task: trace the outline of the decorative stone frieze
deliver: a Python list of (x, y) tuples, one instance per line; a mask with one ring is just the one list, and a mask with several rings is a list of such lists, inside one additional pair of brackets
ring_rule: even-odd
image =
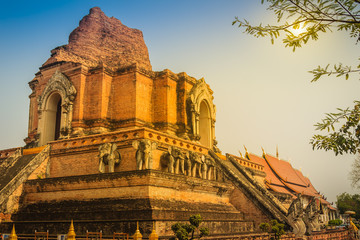
[(216, 108), (213, 102), (212, 90), (211, 90), (208, 85), (202, 77), (192, 88), (188, 95), (188, 113), (191, 120), (192, 133), (194, 141), (200, 141), (204, 145), (211, 148), (213, 144), (215, 137)]
[(38, 133), (40, 136), (40, 145), (44, 144), (50, 139), (46, 139), (45, 135), (47, 131), (47, 125), (52, 123), (46, 119), (46, 112), (50, 111), (49, 106), (49, 98), (55, 93), (60, 95), (61, 99), (61, 119), (60, 134), (60, 138), (69, 138), (69, 134), (71, 131), (71, 126), (73, 110), (73, 106), (77, 91), (70, 80), (63, 74), (57, 70), (56, 71), (51, 78), (50, 78), (41, 94), (37, 100), (38, 106), (38, 110), (39, 126)]

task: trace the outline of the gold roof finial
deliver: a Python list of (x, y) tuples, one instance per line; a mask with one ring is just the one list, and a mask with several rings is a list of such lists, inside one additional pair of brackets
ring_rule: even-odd
[(245, 159), (246, 157), (249, 161), (250, 160), (249, 156), (248, 151), (245, 145), (244, 144), (244, 148), (246, 152), (245, 153)]
[(149, 240), (158, 240), (158, 234), (156, 233), (155, 226), (155, 220), (153, 223), (153, 229), (150, 235), (149, 236)]
[(9, 240), (17, 240), (18, 238), (15, 231), (15, 224), (13, 224), (13, 227), (10, 235), (8, 239)]
[(76, 240), (75, 236), (76, 238), (76, 235), (74, 229), (73, 220), (71, 220), (71, 225), (70, 223), (69, 231), (67, 235), (67, 239), (70, 240)]
[(238, 150), (239, 153), (242, 158), (243, 156), (240, 150)]
[(139, 223), (137, 220), (137, 227), (136, 231), (133, 236), (133, 239), (136, 240), (142, 240), (142, 235), (139, 230)]
[(276, 147), (276, 157), (279, 159), (278, 144)]
[(264, 149), (265, 148), (261, 147), (263, 154), (264, 159), (266, 154)]

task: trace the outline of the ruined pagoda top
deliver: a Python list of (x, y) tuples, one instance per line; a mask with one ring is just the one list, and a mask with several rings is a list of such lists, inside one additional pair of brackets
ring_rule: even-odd
[(72, 31), (69, 37), (69, 43), (65, 45), (56, 48), (51, 51), (51, 57), (44, 63), (42, 67), (48, 66), (58, 62), (69, 62), (80, 63), (89, 67), (95, 67), (102, 64), (105, 66), (114, 70), (121, 69), (136, 64), (141, 68), (151, 71), (152, 69), (149, 58), (148, 50), (143, 38), (142, 32), (136, 29), (130, 28), (122, 24), (121, 21), (113, 17), (110, 18), (105, 15), (99, 7), (90, 8), (89, 14), (83, 17), (77, 28)]

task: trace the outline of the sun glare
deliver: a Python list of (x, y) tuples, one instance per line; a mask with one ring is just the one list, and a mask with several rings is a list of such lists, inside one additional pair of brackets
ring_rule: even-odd
[(300, 34), (305, 32), (306, 30), (306, 28), (302, 25), (304, 24), (300, 24), (297, 28), (291, 28), (290, 32), (291, 31), (295, 36), (301, 35)]

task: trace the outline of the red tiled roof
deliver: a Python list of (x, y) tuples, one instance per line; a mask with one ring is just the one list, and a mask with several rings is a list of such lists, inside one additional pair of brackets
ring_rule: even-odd
[(282, 160), (279, 159), (268, 154), (266, 154), (265, 157), (266, 161), (272, 169), (282, 180), (286, 182), (295, 184), (300, 185), (304, 187), (308, 186), (307, 185), (297, 174), (294, 169), (289, 162)]
[(285, 185), (295, 192), (300, 193), (303, 195), (310, 196), (315, 196), (313, 197), (320, 196), (316, 193), (315, 193), (309, 189), (310, 188), (305, 187), (290, 183), (285, 183)]
[(295, 197), (294, 195), (289, 192), (289, 191), (284, 185), (280, 186), (272, 184), (266, 184), (268, 188), (269, 188), (274, 191), (279, 193), (283, 193), (291, 195)]
[(319, 197), (321, 201), (321, 204), (326, 205), (332, 210), (336, 210), (329, 202), (322, 198), (318, 191), (314, 187), (309, 179), (303, 175), (301, 171), (293, 168), (289, 162), (282, 160), (268, 154), (265, 154), (265, 158), (251, 153), (248, 154), (250, 161), (255, 163), (260, 164), (264, 166), (264, 171), (266, 175), (265, 179), (267, 188), (279, 193), (283, 193), (288, 194), (294, 197), (296, 193), (300, 193), (303, 195), (315, 197)]
[(283, 193), (292, 194), (274, 173), (266, 162), (265, 159), (254, 154), (249, 153), (248, 155), (251, 161), (264, 166), (264, 172), (266, 173), (266, 177), (265, 178), (268, 184), (268, 187), (273, 188), (274, 191)]
[(295, 171), (300, 178), (307, 184), (307, 190), (316, 196), (320, 196), (319, 192), (316, 190), (309, 179), (310, 178), (305, 177), (302, 173), (302, 172), (296, 169), (295, 170)]

